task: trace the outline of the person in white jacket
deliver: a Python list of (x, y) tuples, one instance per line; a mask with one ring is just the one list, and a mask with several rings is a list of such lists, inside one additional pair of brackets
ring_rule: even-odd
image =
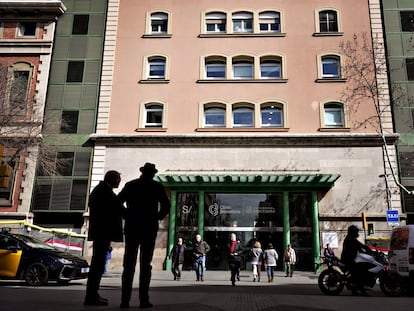
[(267, 271), (268, 281), (269, 283), (274, 281), (274, 271), (277, 265), (278, 255), (277, 251), (273, 248), (273, 244), (272, 243), (268, 243), (268, 247), (264, 252), (264, 263)]
[(284, 259), (285, 263), (286, 273), (285, 277), (289, 277), (288, 276), (292, 277), (293, 275), (294, 270), (296, 262), (296, 255), (295, 251), (292, 247), (291, 244), (288, 244), (288, 246), (284, 254)]

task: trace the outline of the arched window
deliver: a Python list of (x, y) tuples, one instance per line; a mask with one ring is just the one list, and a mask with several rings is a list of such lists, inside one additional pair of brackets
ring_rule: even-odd
[(166, 61), (165, 57), (157, 56), (153, 56), (148, 59), (148, 79), (165, 79), (165, 73)]
[(156, 12), (151, 14), (151, 33), (154, 34), (166, 34), (168, 31), (168, 14), (161, 12)]
[(221, 12), (211, 12), (206, 14), (205, 19), (205, 31), (209, 33), (212, 32), (217, 32), (222, 33), (226, 32), (226, 14)]
[(226, 59), (223, 57), (207, 57), (205, 60), (205, 77), (208, 79), (222, 79), (226, 78)]
[(260, 60), (260, 78), (265, 79), (273, 79), (282, 78), (282, 65), (281, 58), (277, 57), (261, 57)]
[(324, 104), (323, 108), (324, 122), (324, 127), (329, 128), (341, 128), (345, 127), (344, 107), (342, 103), (333, 102), (329, 102)]
[(233, 32), (238, 32), (236, 33), (245, 32), (253, 32), (253, 14), (249, 12), (235, 12), (237, 13), (233, 13), (232, 17), (233, 27)]
[(235, 105), (237, 106), (233, 106), (232, 115), (233, 113), (233, 127), (242, 127), (247, 128), (254, 127), (254, 109), (251, 107), (247, 106), (243, 106)]
[(145, 105), (145, 118), (144, 127), (147, 128), (159, 128), (163, 127), (163, 114), (164, 112), (163, 105), (158, 103), (150, 103)]
[(224, 128), (226, 125), (226, 111), (225, 107), (221, 106), (217, 106), (209, 105), (204, 107), (204, 126), (210, 128)]
[(260, 32), (279, 32), (281, 31), (280, 18), (280, 14), (279, 12), (271, 11), (264, 11), (266, 12), (261, 12), (259, 15), (259, 28)]
[(254, 69), (253, 62), (253, 58), (249, 57), (245, 56), (247, 57), (237, 57), (233, 58), (232, 64), (233, 72), (233, 78), (238, 79), (249, 79), (253, 78)]
[(273, 103), (273, 104), (268, 103), (270, 104), (265, 104), (261, 106), (261, 127), (268, 127), (270, 128), (283, 127), (284, 123), (283, 116), (283, 110), (281, 105)]
[(319, 28), (320, 32), (338, 32), (338, 16), (336, 11), (332, 10), (325, 10), (319, 12)]
[(322, 78), (339, 78), (341, 77), (340, 68), (340, 60), (339, 56), (335, 55), (324, 55), (326, 56), (322, 56), (321, 63), (322, 68), (321, 69), (322, 74)]

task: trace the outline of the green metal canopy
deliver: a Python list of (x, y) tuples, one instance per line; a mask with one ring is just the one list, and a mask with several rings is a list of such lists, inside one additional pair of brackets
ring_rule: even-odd
[(166, 186), (174, 187), (189, 186), (233, 186), (266, 186), (289, 187), (306, 187), (329, 188), (333, 186), (335, 182), (340, 176), (340, 174), (159, 174), (155, 178)]

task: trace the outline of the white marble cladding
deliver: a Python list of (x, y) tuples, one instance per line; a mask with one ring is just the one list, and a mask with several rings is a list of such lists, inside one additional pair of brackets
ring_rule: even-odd
[[(287, 147), (279, 148), (253, 147), (249, 148), (235, 147), (140, 147), (106, 147), (104, 170), (115, 169), (120, 171), (122, 175), (120, 190), (125, 182), (139, 176), (139, 167), (146, 162), (151, 162), (156, 164), (160, 174), (184, 174), (207, 173), (246, 174), (265, 173), (282, 174), (288, 173), (297, 174), (316, 174), (320, 173), (341, 175), (332, 189), (321, 195), (319, 203), (319, 217), (358, 217), (362, 211), (366, 211), (371, 217), (385, 216), (385, 211), (387, 207), (384, 178), (379, 176), (384, 174), (382, 152), (381, 147), (329, 147), (323, 148), (317, 147), (291, 148)], [(399, 204), (394, 208), (400, 208)]]

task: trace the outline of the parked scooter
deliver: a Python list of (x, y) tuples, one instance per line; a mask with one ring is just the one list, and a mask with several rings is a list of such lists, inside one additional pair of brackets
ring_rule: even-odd
[[(378, 280), (382, 291), (385, 295), (392, 297), (400, 296), (404, 291), (403, 281), (399, 274), (393, 272), (388, 269), (388, 260), (385, 254), (379, 251), (375, 251), (372, 255), (365, 253), (359, 253), (356, 258), (355, 261), (363, 273), (362, 278), (364, 286), (373, 288)], [(345, 287), (349, 290), (355, 289), (355, 284), (352, 283), (351, 275), (343, 263), (337, 257), (325, 257), (324, 264), (328, 267), (321, 272), (318, 278), (318, 284), (321, 291), (327, 295), (339, 295)]]

